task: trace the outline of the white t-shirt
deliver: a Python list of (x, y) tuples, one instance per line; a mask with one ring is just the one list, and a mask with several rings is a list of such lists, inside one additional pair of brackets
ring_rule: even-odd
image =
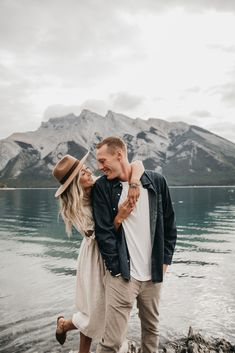
[[(146, 281), (151, 279), (151, 254), (152, 250), (150, 229), (149, 206), (148, 191), (141, 186), (140, 187), (140, 196), (133, 211), (122, 223), (125, 232), (127, 245), (129, 251), (130, 257), (130, 262), (131, 276), (136, 279), (140, 281)], [(122, 182), (123, 188), (119, 203), (123, 203), (126, 199), (128, 194), (128, 189), (129, 187), (128, 182)]]

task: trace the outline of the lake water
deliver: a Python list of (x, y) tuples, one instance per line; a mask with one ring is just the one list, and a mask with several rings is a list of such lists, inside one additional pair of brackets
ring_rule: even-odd
[[(66, 343), (62, 349), (54, 339), (55, 323), (57, 315), (63, 314), (67, 317), (71, 316), (74, 310), (74, 297), (76, 266), (76, 261), (81, 241), (81, 237), (75, 232), (73, 238), (69, 240), (65, 234), (63, 223), (57, 220), (58, 206), (54, 196), (55, 190), (0, 190), (0, 197), (0, 351), (5, 353), (36, 352), (40, 353), (67, 352), (71, 349), (76, 349), (78, 344), (78, 331), (70, 332)], [(161, 341), (170, 338), (176, 338), (187, 334), (189, 325), (206, 335), (222, 337), (235, 343), (235, 187), (213, 188), (172, 188), (171, 192), (176, 213), (179, 236), (174, 261), (165, 277), (162, 294), (161, 311)], [(139, 322), (136, 308), (133, 308), (130, 320), (128, 337), (139, 340)]]

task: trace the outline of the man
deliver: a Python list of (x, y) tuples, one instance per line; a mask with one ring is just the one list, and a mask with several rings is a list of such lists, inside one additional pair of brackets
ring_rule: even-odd
[(159, 334), (158, 328), (159, 318), (159, 303), (161, 284), (163, 280), (163, 274), (171, 263), (177, 236), (174, 211), (172, 205), (169, 190), (164, 177), (153, 171), (145, 171), (141, 178), (141, 184), (135, 183), (129, 186), (134, 187), (140, 187), (140, 195), (133, 211), (125, 220), (120, 219), (118, 228), (113, 225), (118, 209), (118, 204), (124, 201), (127, 195), (131, 173), (131, 168), (127, 156), (127, 148), (123, 140), (117, 137), (109, 137), (97, 144), (97, 159), (99, 168), (105, 175), (98, 179), (93, 189), (93, 207), (96, 239), (107, 269), (105, 280), (106, 292), (106, 308), (105, 331), (102, 339), (97, 348), (97, 352), (101, 353), (108, 352), (118, 352), (126, 334), (128, 321), (133, 304), (136, 298), (141, 322), (141, 352), (146, 353), (154, 353), (158, 352)]

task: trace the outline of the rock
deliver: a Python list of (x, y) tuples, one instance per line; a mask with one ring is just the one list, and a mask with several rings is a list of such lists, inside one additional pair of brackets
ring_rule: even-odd
[(219, 339), (213, 338), (209, 340), (205, 338), (199, 333), (195, 334), (193, 329), (191, 326), (189, 329), (188, 336), (184, 338), (173, 341), (167, 342), (162, 348), (163, 353), (235, 353), (235, 345), (233, 345), (229, 342), (224, 339)]
[[(173, 341), (170, 341), (165, 344), (159, 349), (159, 353), (235, 353), (235, 345), (229, 342), (224, 339), (213, 338), (209, 339), (204, 338), (201, 334), (195, 333), (192, 327), (189, 328), (188, 336), (183, 338), (178, 339)], [(140, 348), (135, 340), (129, 340), (124, 342), (119, 352), (120, 353), (140, 353)], [(79, 353), (71, 351), (68, 353)]]
[(193, 341), (189, 341), (188, 344), (188, 353), (199, 353), (199, 349), (198, 349), (199, 347), (197, 343)]
[(188, 338), (193, 337), (194, 334), (193, 329), (190, 325), (188, 333)]

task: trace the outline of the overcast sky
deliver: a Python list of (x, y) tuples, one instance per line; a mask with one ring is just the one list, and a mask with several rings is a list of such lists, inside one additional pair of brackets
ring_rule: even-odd
[(4, 138), (14, 132), (34, 130), (38, 128), (42, 120), (72, 112), (78, 114), (83, 107), (104, 115), (109, 110), (135, 117), (147, 118), (152, 117), (165, 119), (169, 121), (181, 121), (200, 126), (235, 142), (235, 40), (235, 0), (229, 0), (96, 0), (0, 0), (0, 117), (1, 123), (0, 138)]

